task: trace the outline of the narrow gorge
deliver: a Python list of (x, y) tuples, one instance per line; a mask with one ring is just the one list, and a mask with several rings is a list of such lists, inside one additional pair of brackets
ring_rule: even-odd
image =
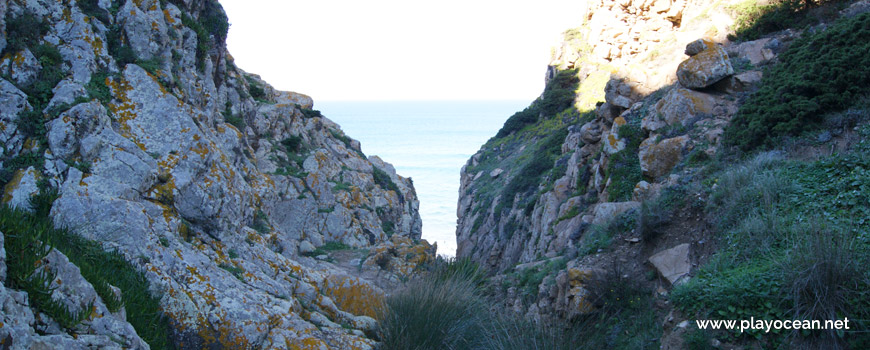
[[(545, 91), (526, 108), (506, 118), (503, 126), (459, 170), (455, 257), (437, 256), (437, 246), (425, 240), (415, 184), (318, 111), (312, 96), (276, 89), (258, 75), (241, 70), (227, 48), (229, 20), (218, 0), (0, 0), (0, 185), (3, 189), (0, 229), (0, 349), (860, 349), (869, 348), (870, 285), (870, 142), (870, 1), (594, 0), (585, 2), (575, 28), (565, 31), (544, 71)], [(853, 329), (793, 331), (704, 329), (697, 320), (851, 320)]]

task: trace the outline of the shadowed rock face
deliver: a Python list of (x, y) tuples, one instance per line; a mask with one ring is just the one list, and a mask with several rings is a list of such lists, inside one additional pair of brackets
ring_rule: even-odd
[[(22, 206), (37, 190), (34, 184), (41, 178), (60, 191), (50, 213), (55, 222), (121, 253), (145, 273), (153, 291), (163, 296), (162, 304), (174, 327), (176, 340), (189, 347), (278, 348), (321, 345), (336, 348), (371, 348), (375, 343), (362, 334), (374, 324), (369, 316), (351, 314), (365, 308), (348, 308), (342, 290), (381, 292), (364, 279), (346, 279), (344, 269), (300, 255), (298, 247), (310, 249), (332, 241), (358, 249), (386, 243), (391, 236), (407, 238), (410, 246), (421, 237), (420, 206), (410, 179), (397, 175), (393, 167), (377, 157), (365, 157), (358, 142), (345, 135), (338, 125), (314, 111), (312, 98), (298, 93), (277, 91), (256, 76), (236, 68), (219, 32), (200, 36), (190, 23), (208, 24), (207, 18), (221, 18), (222, 10), (216, 1), (136, 1), (126, 1), (115, 13), (104, 0), (88, 14), (70, 2), (38, 1), (2, 3), (0, 14), (32, 14), (50, 28), (38, 43), (56, 47), (62, 58), (59, 67), (64, 74), (45, 109), (61, 109), (46, 120), (45, 148), (14, 127), (22, 111), (33, 109), (21, 85), (38, 74), (39, 65), (26, 64), (34, 47), (4, 55), (0, 64), (14, 80), (0, 79), (0, 137), (6, 146), (4, 160), (28, 152), (46, 159), (42, 169), (21, 169), (8, 185), (4, 202)], [(136, 56), (135, 63), (121, 64), (112, 45), (124, 45)], [(110, 38), (120, 32), (120, 44)], [(7, 39), (4, 31), (0, 43), (3, 48)]]
[[(572, 68), (580, 82), (574, 92), (574, 110), (537, 116), (537, 122), (501, 138), (493, 138), (468, 160), (462, 169), (457, 212), (457, 257), (467, 257), (489, 268), (499, 278), (509, 280), (534, 264), (548, 269), (565, 264), (557, 271), (552, 271), (536, 286), (521, 286), (527, 291), (537, 286), (536, 300), (530, 302), (512, 286), (504, 294), (507, 306), (530, 317), (567, 316), (589, 311), (584, 284), (593, 271), (613, 269), (605, 263), (616, 254), (596, 247), (602, 229), (630, 244), (639, 242), (632, 213), (643, 210), (640, 202), (656, 198), (659, 192), (678, 183), (685, 174), (686, 164), (694, 157), (713, 156), (719, 149), (723, 129), (737, 111), (741, 95), (755, 88), (762, 75), (761, 66), (777, 60), (769, 44), (791, 41), (793, 33), (781, 33), (775, 38), (722, 46), (732, 19), (721, 3), (672, 1), (603, 1), (591, 2), (581, 17), (582, 26), (565, 32), (564, 41), (557, 46), (547, 72), (548, 82)], [(544, 156), (539, 150), (555, 135), (566, 135), (547, 166), (531, 162)], [(685, 265), (674, 272), (661, 272), (675, 282)], [(731, 64), (731, 58), (747, 63), (736, 73)], [(508, 190), (518, 183), (522, 184), (517, 192)]]

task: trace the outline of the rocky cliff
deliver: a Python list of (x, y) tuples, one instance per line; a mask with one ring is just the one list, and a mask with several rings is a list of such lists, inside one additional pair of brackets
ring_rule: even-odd
[[(693, 214), (680, 213), (682, 231), (666, 238), (655, 237), (662, 231), (661, 212), (650, 213), (650, 208), (678, 196), (704, 204), (706, 192), (688, 193), (686, 184), (700, 182), (698, 165), (716, 157), (722, 148), (722, 132), (761, 80), (764, 72), (800, 33), (787, 29), (753, 41), (731, 42), (726, 36), (736, 28), (732, 3), (661, 1), (609, 1), (592, 2), (581, 18), (583, 26), (567, 31), (547, 70), (545, 92), (525, 110), (510, 117), (498, 134), (487, 142), (462, 168), (457, 215), (458, 257), (467, 257), (490, 269), (506, 288), (498, 293), (517, 311), (531, 317), (554, 316), (572, 317), (592, 310), (585, 282), (601, 271), (623, 271), (628, 279), (647, 280), (645, 273), (656, 273), (668, 283), (658, 286), (667, 288), (699, 264), (709, 226)], [(843, 13), (863, 7), (857, 4)]]
[[(427, 261), (435, 252), (424, 243), (413, 249), (422, 232), (418, 204), (411, 179), (398, 176), (392, 166), (375, 156), (366, 157), (359, 143), (314, 109), (310, 96), (275, 90), (261, 79), (236, 67), (225, 46), (228, 24), (221, 6), (213, 0), (108, 0), (22, 1), (0, 2), (0, 76), (3, 202), (18, 208), (35, 209), (34, 199), (51, 193), (50, 216), (56, 224), (119, 254), (145, 277), (151, 295), (157, 296), (171, 326), (171, 343), (187, 348), (369, 348), (375, 343), (363, 334), (374, 329), (374, 310), (354, 306), (361, 302), (377, 303), (380, 288), (330, 263), (320, 246), (390, 249), (407, 245), (408, 255), (388, 255), (386, 262), (361, 257), (359, 271), (389, 266), (389, 259)], [(40, 262), (58, 278), (51, 285), (64, 293), (72, 312), (92, 305), (97, 313), (70, 330), (56, 327), (29, 302), (27, 293), (8, 281), (2, 292), (3, 315), (0, 336), (5, 347), (26, 348), (38, 343), (59, 348), (109, 347), (149, 348), (121, 313), (109, 313), (94, 289), (61, 252), (55, 250)]]
[[(710, 38), (712, 64), (719, 64), (713, 76), (694, 79), (715, 82), (733, 74), (730, 57), (714, 41), (723, 41), (733, 22), (722, 4), (657, 1), (600, 1), (591, 3), (581, 17), (582, 27), (566, 31), (564, 40), (554, 51), (553, 59), (547, 70), (547, 90), (528, 109), (511, 117), (500, 132), (477, 152), (462, 169), (457, 230), (458, 256), (466, 256), (501, 271), (545, 256), (551, 258), (560, 254), (576, 240), (585, 227), (638, 205), (632, 192), (635, 185), (646, 188), (642, 180), (660, 181), (676, 163), (674, 157), (687, 147), (681, 139), (656, 142), (662, 133), (657, 129), (677, 122), (719, 124), (728, 107), (714, 102), (711, 94), (693, 92), (678, 84), (676, 75), (686, 44), (700, 37)], [(624, 133), (632, 132), (638, 141), (649, 140), (641, 147), (645, 150), (667, 148), (671, 158), (658, 156), (643, 164), (644, 173), (628, 168), (638, 162), (629, 161), (625, 168), (610, 159), (638, 157), (638, 145), (632, 145), (631, 153), (624, 151), (629, 142), (618, 130), (627, 123)], [(756, 44), (751, 55), (770, 53), (762, 44)], [(771, 57), (752, 57), (756, 65)], [(681, 71), (697, 71), (704, 68), (687, 67)], [(644, 99), (655, 91), (659, 92), (654, 98)]]

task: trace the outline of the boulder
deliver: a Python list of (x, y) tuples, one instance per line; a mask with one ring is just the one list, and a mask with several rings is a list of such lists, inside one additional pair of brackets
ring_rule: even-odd
[(649, 262), (655, 267), (660, 274), (672, 284), (678, 282), (681, 278), (689, 273), (691, 269), (691, 264), (689, 258), (690, 244), (684, 243), (672, 248), (665, 250), (654, 255), (649, 258)]
[(596, 122), (592, 121), (587, 123), (582, 126), (580, 130), (580, 134), (581, 138), (585, 143), (590, 144), (596, 143), (600, 140), (602, 132), (600, 124)]
[(10, 82), (0, 78), (0, 144), (4, 145), (8, 156), (12, 156), (16, 155), (23, 145), (23, 138), (19, 132), (17, 126), (18, 114), (22, 111), (31, 108), (27, 100), (27, 95)]
[[(703, 39), (703, 44), (706, 48), (678, 65), (677, 77), (680, 84), (688, 88), (695, 89), (699, 89), (707, 87), (734, 73), (727, 52), (721, 47), (708, 39)], [(693, 48), (688, 52), (693, 52), (698, 49), (694, 47), (700, 45), (694, 42), (689, 45)]]
[(753, 65), (760, 65), (768, 62), (776, 56), (772, 50), (767, 45), (774, 39), (768, 38), (756, 40), (745, 42), (730, 47), (728, 51), (731, 55), (748, 60)]
[(605, 141), (603, 146), (603, 150), (608, 154), (613, 154), (620, 151), (624, 149), (626, 145), (626, 141), (624, 139), (620, 138), (618, 132), (620, 127), (627, 123), (624, 117), (620, 116), (615, 118), (612, 125), (611, 130), (605, 134)]
[(497, 168), (493, 170), (489, 174), (491, 178), (496, 178), (500, 176), (504, 171), (504, 170), (500, 168)]
[(703, 114), (707, 114), (712, 112), (715, 101), (714, 97), (708, 94), (679, 87), (675, 87), (667, 92), (667, 93), (655, 106), (655, 113), (650, 113), (644, 117), (641, 123), (642, 130), (651, 131), (655, 131), (666, 126), (673, 125), (679, 123), (688, 126), (695, 117)]
[(688, 136), (685, 135), (659, 141), (657, 141), (657, 137), (651, 137), (643, 141), (639, 148), (640, 165), (644, 175), (655, 178), (668, 174), (682, 159), (682, 151), (689, 140)]
[(39, 189), (37, 184), (42, 175), (32, 166), (26, 169), (18, 170), (8, 184), (5, 186), (2, 199), (2, 203), (14, 207), (26, 210), (32, 210), (30, 203), (30, 198), (39, 193)]
[(593, 215), (592, 224), (602, 224), (612, 219), (629, 210), (640, 208), (640, 202), (628, 201), (630, 202), (607, 202), (596, 205), (593, 210)]

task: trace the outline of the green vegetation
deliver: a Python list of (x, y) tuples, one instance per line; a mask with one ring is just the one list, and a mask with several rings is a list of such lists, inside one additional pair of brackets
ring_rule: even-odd
[(821, 0), (817, 1), (807, 0), (776, 0), (768, 2), (761, 2), (754, 0), (747, 0), (738, 4), (728, 7), (736, 16), (736, 25), (735, 34), (728, 34), (728, 39), (734, 41), (748, 41), (755, 40), (766, 34), (791, 28), (801, 29), (814, 25), (823, 19), (834, 16), (838, 9), (836, 7), (813, 11), (819, 6), (829, 2), (840, 3), (848, 3), (848, 1), (841, 1)]
[(266, 234), (270, 232), (271, 228), (270, 228), (268, 216), (259, 208), (255, 213), (251, 227), (256, 231), (261, 234)]
[(261, 84), (250, 76), (245, 76), (247, 83), (248, 81), (249, 92), (252, 98), (259, 102), (268, 103), (266, 99), (266, 94), (264, 89)]
[(225, 40), (228, 32), (229, 24), (225, 13), (220, 5), (217, 1), (205, 1), (203, 9), (198, 20), (189, 16), (186, 12), (182, 11), (182, 24), (193, 30), (197, 36), (197, 46), (196, 51), (197, 69), (201, 71), (205, 69), (205, 60), (209, 58), (209, 51), (212, 46), (216, 46)]
[(644, 178), (643, 177), (638, 154), (639, 145), (644, 140), (644, 135), (640, 125), (641, 118), (632, 118), (624, 125), (619, 127), (618, 136), (625, 141), (626, 145), (624, 149), (613, 154), (610, 158), (605, 177), (609, 177), (611, 183), (608, 187), (608, 199), (613, 202), (630, 201), (635, 185)]
[[(53, 274), (45, 271), (34, 274), (38, 261), (52, 249), (56, 249), (65, 254), (73, 264), (79, 267), (82, 274), (94, 287), (111, 312), (125, 307), (128, 319), (139, 335), (154, 349), (169, 349), (173, 347), (169, 339), (169, 324), (159, 305), (159, 298), (149, 294), (147, 281), (143, 273), (127, 262), (121, 253), (104, 251), (99, 243), (88, 240), (64, 229), (56, 229), (48, 216), (52, 201), (57, 195), (56, 191), (44, 190), (31, 201), (36, 213), (29, 213), (4, 206), (0, 208), (0, 229), (5, 235), (4, 247), (8, 255), (6, 260), (8, 271), (7, 286), (27, 291), (33, 306), (49, 315), (65, 327), (71, 328), (91, 312), (88, 307), (79, 315), (72, 314), (60, 303), (51, 299), (50, 281), (54, 279)], [(122, 299), (118, 299), (112, 291), (110, 285), (120, 288), (122, 292)]]
[(825, 113), (840, 110), (870, 90), (870, 55), (866, 55), (870, 47), (870, 14), (866, 13), (855, 17), (839, 20), (825, 31), (806, 34), (794, 42), (788, 50), (779, 56), (780, 63), (770, 68), (765, 74), (759, 89), (740, 109), (726, 130), (724, 136), (727, 142), (744, 150), (750, 150), (760, 146), (772, 146), (779, 137), (795, 135), (819, 126)]
[(604, 223), (597, 225), (591, 225), (584, 234), (581, 240), (577, 255), (581, 256), (593, 254), (601, 250), (605, 250), (609, 248), (614, 237), (618, 234), (631, 231), (637, 223), (637, 214), (635, 210), (630, 210)]
[(331, 241), (325, 243), (321, 246), (316, 248), (314, 251), (302, 254), (303, 256), (314, 257), (322, 255), (328, 255), (328, 253), (332, 251), (353, 249), (353, 247), (347, 245), (341, 242)]
[(319, 110), (316, 110), (299, 107), (299, 109), (305, 118), (312, 118), (323, 117), (323, 116)]
[(110, 75), (107, 70), (101, 70), (92, 74), (90, 80), (86, 86), (86, 91), (91, 98), (99, 100), (104, 106), (108, 105), (113, 98), (111, 90), (106, 83), (107, 79), (109, 79)]
[[(380, 313), (378, 334), (382, 340), (384, 349), (440, 349), (444, 348), (475, 349), (578, 349), (586, 348), (631, 349), (657, 349), (660, 333), (659, 320), (653, 309), (649, 293), (631, 280), (624, 278), (619, 270), (594, 276), (585, 286), (590, 292), (588, 300), (598, 308), (567, 323), (544, 320), (534, 323), (508, 311), (503, 311), (499, 302), (486, 296), (494, 287), (485, 277), (485, 271), (468, 259), (446, 260), (438, 259), (428, 274), (419, 279), (410, 281), (406, 287), (386, 299), (386, 308)], [(538, 286), (546, 275), (564, 268), (564, 259), (555, 259), (536, 268), (525, 269), (521, 274), (528, 284)]]
[(541, 98), (535, 101), (528, 107), (522, 111), (516, 113), (507, 120), (504, 125), (497, 134), (495, 138), (502, 138), (527, 126), (536, 123), (540, 118), (540, 116), (552, 116), (572, 106), (574, 101), (575, 95), (579, 82), (576, 70), (559, 71), (554, 78), (548, 83)]
[(231, 274), (236, 278), (241, 281), (244, 282), (244, 275), (245, 271), (241, 268), (237, 267), (233, 265), (223, 263), (218, 265), (222, 269), (223, 269)]
[(372, 167), (373, 175), (375, 183), (385, 191), (394, 191), (397, 195), (401, 196), (402, 195), (398, 187), (392, 180), (388, 174), (382, 170), (374, 166)]
[[(509, 208), (509, 204), (513, 203), (517, 194), (527, 193), (537, 188), (541, 181), (542, 176), (546, 174), (554, 167), (554, 163), (557, 157), (561, 156), (561, 145), (567, 135), (567, 129), (560, 129), (548, 136), (537, 145), (537, 150), (531, 158), (522, 167), (517, 174), (507, 184), (502, 191), (502, 202), (499, 204), (504, 208)], [(497, 215), (502, 210), (496, 210)]]
[(536, 266), (528, 267), (511, 275), (511, 284), (516, 286), (527, 300), (536, 300), (538, 296), (539, 287), (547, 276), (555, 277), (558, 272), (565, 269), (568, 260), (560, 257), (547, 261)]
[(395, 225), (392, 221), (386, 220), (382, 220), (381, 225), (381, 227), (384, 233), (389, 237), (390, 237), (395, 234)]
[(489, 310), (487, 303), (481, 294), (477, 284), (457, 273), (454, 278), (445, 278), (441, 279), (431, 278), (411, 281), (405, 288), (389, 296), (386, 301), (387, 306), (379, 316), (379, 335), (382, 340), (382, 348), (386, 350), (399, 349), (470, 349), (478, 347), (485, 338)]
[(5, 19), (6, 25), (6, 33), (7, 45), (0, 56), (4, 56), (7, 54), (13, 55), (21, 50), (35, 46), (50, 29), (49, 24), (33, 13), (28, 11), (16, 17), (11, 11), (7, 11)]
[[(857, 266), (866, 266), (870, 244), (866, 235), (870, 226), (870, 205), (867, 199), (870, 188), (870, 160), (866, 156), (870, 146), (862, 141), (854, 151), (816, 161), (787, 160), (774, 153), (762, 153), (738, 166), (711, 175), (718, 187), (709, 194), (708, 217), (718, 218), (716, 224), (719, 250), (689, 282), (674, 289), (670, 297), (678, 307), (701, 318), (738, 319), (840, 319), (846, 317), (858, 323), (852, 331), (766, 334), (756, 331), (722, 334), (729, 338), (754, 337), (787, 347), (794, 341), (837, 347), (870, 343), (870, 337), (854, 329), (865, 329), (870, 312), (870, 301), (866, 293), (870, 285), (870, 274)], [(870, 135), (870, 129), (865, 125), (860, 132), (863, 139)]]

